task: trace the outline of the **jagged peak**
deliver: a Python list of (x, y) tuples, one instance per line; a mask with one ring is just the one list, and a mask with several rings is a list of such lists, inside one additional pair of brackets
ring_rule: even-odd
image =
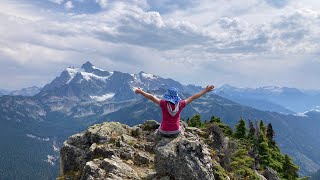
[(82, 65), (81, 68), (84, 69), (88, 68), (92, 68), (95, 66), (89, 61), (88, 61)]

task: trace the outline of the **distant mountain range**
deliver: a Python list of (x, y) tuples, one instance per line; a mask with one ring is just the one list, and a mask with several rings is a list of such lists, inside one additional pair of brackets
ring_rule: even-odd
[(37, 87), (35, 86), (31, 86), (33, 87), (23, 88), (19, 90), (10, 91), (6, 90), (0, 90), (0, 96), (4, 95), (17, 96), (21, 95), (22, 96), (33, 96), (39, 93), (42, 88)]
[[(57, 148), (68, 136), (85, 129), (90, 125), (105, 121), (117, 121), (131, 125), (139, 124), (148, 119), (160, 120), (160, 112), (157, 106), (133, 92), (136, 87), (140, 87), (160, 97), (171, 86), (178, 87), (183, 99), (203, 89), (199, 86), (191, 85), (183, 85), (177, 81), (142, 72), (132, 74), (115, 71), (110, 72), (97, 68), (88, 61), (79, 68), (70, 67), (66, 69), (56, 78), (51, 82), (43, 87), (39, 93), (32, 97), (22, 96), (0, 96), (0, 138), (0, 154), (5, 154), (4, 158), (0, 158), (0, 172), (6, 179), (16, 179), (20, 177), (36, 179), (51, 179), (57, 175)], [(320, 125), (320, 113), (316, 111), (311, 111), (296, 115), (287, 115), (279, 113), (263, 111), (234, 102), (218, 95), (222, 89), (217, 89), (217, 94), (211, 93), (195, 101), (184, 110), (182, 117), (186, 118), (200, 113), (203, 120), (208, 119), (213, 115), (221, 117), (224, 122), (233, 127), (241, 117), (253, 120), (257, 119), (272, 123), (277, 133), (276, 137), (282, 150), (294, 156), (295, 162), (301, 166), (301, 173), (308, 174), (320, 169), (320, 134), (317, 129)], [(12, 166), (18, 168), (13, 175), (10, 170)], [(15, 160), (18, 156), (19, 161)]]
[(8, 95), (10, 92), (10, 91), (2, 89), (0, 89), (0, 96), (4, 95)]
[(223, 85), (215, 90), (216, 94), (242, 104), (246, 105), (262, 110), (269, 111), (273, 111), (288, 114), (292, 114), (300, 112), (304, 112), (313, 109), (315, 109), (320, 106), (320, 91), (305, 91), (294, 88), (280, 87), (273, 86), (269, 86), (257, 88), (238, 88), (228, 85)]
[(31, 86), (33, 87), (23, 88), (20, 90), (18, 90), (10, 92), (10, 94), (8, 95), (15, 96), (19, 95), (24, 96), (33, 96), (39, 93), (42, 88), (37, 87), (35, 86)]

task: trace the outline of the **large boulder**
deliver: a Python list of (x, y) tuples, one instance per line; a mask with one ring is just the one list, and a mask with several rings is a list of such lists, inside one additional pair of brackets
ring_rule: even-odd
[(198, 139), (191, 140), (184, 137), (179, 137), (175, 139), (164, 138), (159, 141), (155, 149), (155, 169), (159, 176), (168, 177), (179, 180), (180, 179), (192, 179), (196, 180), (201, 179), (214, 180), (212, 162), (209, 151), (205, 145)]

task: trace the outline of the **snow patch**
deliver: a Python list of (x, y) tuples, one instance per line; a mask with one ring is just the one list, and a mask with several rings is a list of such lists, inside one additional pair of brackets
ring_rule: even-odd
[(138, 83), (142, 83), (140, 77), (139, 78), (138, 74), (130, 74), (134, 79), (134, 81)]
[(157, 77), (153, 75), (154, 74), (142, 73), (142, 77), (150, 79), (154, 79)]
[(54, 151), (55, 152), (59, 152), (60, 150), (60, 148), (58, 146), (56, 141), (54, 141), (52, 146)]
[(106, 115), (117, 111), (121, 108), (117, 108), (113, 107), (115, 108), (108, 108), (103, 110), (103, 115)]
[(298, 116), (302, 116), (307, 117), (306, 113), (307, 114), (311, 112), (320, 112), (320, 106), (314, 106), (316, 107), (312, 109), (304, 112), (300, 112), (296, 114), (293, 115)]
[(69, 84), (72, 79), (74, 78), (77, 73), (78, 72), (80, 71), (76, 68), (69, 67), (69, 68), (66, 69), (66, 70), (69, 74), (70, 75), (70, 79), (65, 83), (68, 84)]
[(48, 142), (50, 139), (48, 138), (44, 138), (38, 137), (32, 134), (27, 134), (27, 137), (34, 139), (38, 139), (39, 140)]
[(81, 74), (84, 78), (84, 79), (88, 81), (94, 79), (98, 80), (103, 81), (107, 80), (111, 75), (109, 76), (105, 76), (103, 77), (93, 74), (94, 73), (80, 72)]
[(107, 93), (107, 94), (100, 96), (90, 96), (91, 99), (95, 100), (101, 102), (99, 101), (104, 101), (113, 97), (114, 97), (115, 93)]
[(95, 67), (97, 66), (92, 66), (93, 69), (96, 69), (102, 71), (107, 71), (102, 69)]
[(47, 155), (47, 160), (45, 160), (43, 161), (47, 162), (53, 166), (54, 166), (56, 161), (57, 161), (58, 158), (53, 156), (54, 155)]
[(85, 109), (84, 111), (83, 108), (80, 112), (73, 116), (73, 117), (78, 118), (85, 117), (89, 116), (94, 115), (97, 113), (92, 110), (93, 109), (87, 110)]
[(283, 92), (283, 89), (279, 87), (275, 86), (265, 86), (260, 89), (262, 89), (277, 93), (279, 93)]
[[(65, 70), (69, 73), (70, 76), (70, 79), (65, 83), (68, 84), (69, 84), (76, 75), (78, 73), (80, 73), (83, 77), (84, 79), (88, 81), (94, 79), (104, 81), (110, 77), (113, 73), (114, 72), (110, 72), (110, 76), (105, 76), (103, 77), (96, 75), (95, 74), (86, 72), (81, 69), (77, 68), (70, 67)], [(93, 68), (101, 71), (106, 71), (104, 70), (103, 70), (94, 66), (93, 67)]]
[(300, 112), (292, 115), (302, 117), (309, 117), (305, 114), (308, 112)]

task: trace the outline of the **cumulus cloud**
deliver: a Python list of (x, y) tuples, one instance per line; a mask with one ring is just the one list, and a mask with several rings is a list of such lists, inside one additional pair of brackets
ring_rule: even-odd
[[(253, 0), (246, 4), (235, 0), (231, 0), (226, 3), (220, 3), (224, 0), (211, 1), (207, 0), (200, 1), (190, 0), (185, 7), (178, 1), (169, 7), (167, 1), (162, 1), (163, 8), (157, 10), (154, 2), (143, 0), (117, 1), (90, 1), (93, 9), (98, 4), (102, 7), (92, 13), (85, 13), (77, 12), (72, 2), (77, 3), (90, 3), (84, 0), (60, 2), (72, 9), (73, 13), (49, 11), (39, 11), (36, 6), (16, 4), (12, 1), (3, 0), (0, 4), (0, 67), (11, 67), (1, 69), (2, 77), (6, 76), (17, 77), (9, 86), (14, 87), (32, 85), (34, 80), (43, 84), (55, 77), (64, 67), (77, 66), (87, 60), (92, 60), (94, 64), (108, 70), (118, 70), (128, 72), (137, 72), (141, 70), (167, 77), (175, 78), (185, 83), (204, 84), (214, 81), (218, 83), (226, 83), (238, 85), (242, 82), (247, 86), (262, 85), (289, 85), (300, 84), (289, 80), (298, 75), (297, 71), (306, 70), (308, 66), (318, 67), (319, 61), (307, 61), (315, 58), (319, 51), (319, 13), (309, 8), (287, 8), (296, 4), (291, 2), (280, 8), (275, 8), (258, 0)], [(315, 75), (320, 75), (313, 68), (307, 77), (313, 80)], [(317, 83), (309, 83), (300, 79), (300, 83), (306, 86), (315, 87)], [(0, 78), (0, 86), (8, 85), (7, 78)], [(24, 29), (18, 33), (15, 29)], [(219, 9), (215, 8), (220, 4)]]
[(72, 2), (73, 1), (67, 1), (64, 5), (65, 9), (69, 10), (70, 9), (74, 8), (74, 6)]
[(95, 0), (97, 1), (95, 2), (99, 4), (101, 8), (106, 8), (108, 4), (108, 0)]

